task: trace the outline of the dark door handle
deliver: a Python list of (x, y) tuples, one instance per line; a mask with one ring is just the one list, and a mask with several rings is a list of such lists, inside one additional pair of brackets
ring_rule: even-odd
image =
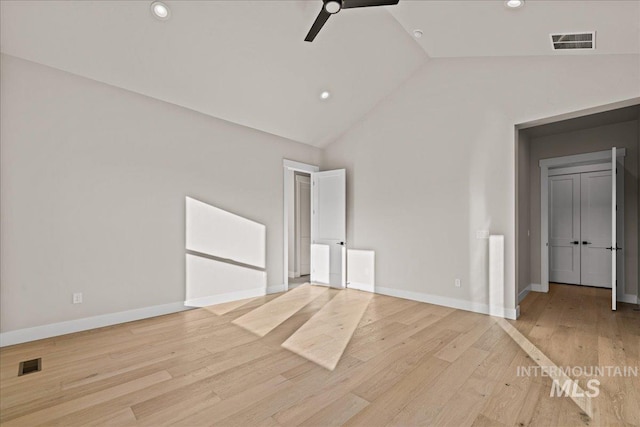
[(345, 244), (345, 242), (337, 242), (338, 245), (344, 246)]
[(582, 241), (582, 244), (585, 245), (591, 244), (591, 242), (586, 241)]
[(572, 241), (571, 244), (577, 245), (581, 242), (578, 241)]

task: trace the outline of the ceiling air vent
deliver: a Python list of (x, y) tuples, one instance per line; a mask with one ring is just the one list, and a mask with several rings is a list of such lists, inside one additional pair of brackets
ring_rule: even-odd
[(580, 32), (578, 33), (558, 33), (550, 35), (552, 44), (553, 50), (557, 51), (578, 50), (595, 50), (595, 32)]

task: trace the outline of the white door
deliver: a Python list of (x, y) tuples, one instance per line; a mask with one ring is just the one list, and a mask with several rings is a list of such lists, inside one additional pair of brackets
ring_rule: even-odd
[(553, 282), (573, 284), (580, 284), (580, 174), (553, 176), (549, 178), (549, 280)]
[(311, 259), (311, 281), (315, 283), (321, 283), (341, 288), (346, 286), (346, 173), (344, 169), (312, 173), (312, 191), (311, 238), (312, 242)]
[(612, 263), (611, 252), (608, 248), (612, 246), (612, 180), (611, 171), (581, 173), (581, 284), (591, 286), (611, 288), (612, 284), (612, 278), (611, 274), (612, 268)]
[(311, 237), (311, 192), (310, 177), (296, 174), (296, 219), (297, 253), (298, 271), (301, 276), (310, 275), (310, 259)]
[(612, 147), (612, 163), (611, 195), (610, 213), (611, 221), (611, 244), (610, 248), (611, 254), (611, 270), (612, 304), (612, 310), (617, 310), (617, 239), (617, 180), (616, 178), (618, 173), (617, 162), (617, 152), (616, 147)]

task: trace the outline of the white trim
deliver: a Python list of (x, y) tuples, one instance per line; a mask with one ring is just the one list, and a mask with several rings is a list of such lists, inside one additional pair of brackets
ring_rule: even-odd
[(167, 304), (153, 306), (130, 310), (55, 323), (0, 333), (0, 347), (8, 346), (52, 337), (129, 322), (188, 310), (181, 301)]
[(373, 284), (369, 284), (354, 282), (347, 282), (347, 288), (352, 289), (368, 292), (372, 292), (373, 293), (375, 292), (375, 288)]
[(189, 307), (204, 307), (244, 299), (265, 295), (265, 287), (259, 287), (246, 290), (224, 293), (184, 301), (184, 306)]
[(422, 302), (468, 311), (495, 316), (502, 317), (509, 319), (516, 320), (519, 308), (510, 309), (502, 307), (490, 306), (483, 303), (475, 303), (470, 301), (417, 292), (401, 290), (392, 288), (376, 287), (374, 293)]
[(603, 171), (611, 171), (611, 165), (610, 161), (605, 163), (600, 163), (584, 165), (566, 167), (554, 168), (550, 168), (548, 172), (549, 177), (554, 176), (572, 174), (592, 172)]
[(295, 190), (293, 183), (294, 179), (294, 172), (296, 171), (308, 173), (318, 172), (320, 167), (316, 166), (286, 159), (283, 159), (283, 244), (283, 281), (285, 289), (284, 290), (288, 289), (289, 256), (288, 251), (288, 223), (289, 219), (288, 216), (289, 198), (293, 195), (289, 193), (290, 187), (294, 192)]
[(308, 173), (315, 172), (319, 172), (319, 167), (317, 166), (291, 160), (283, 159), (283, 166), (285, 169), (302, 172)]
[(531, 289), (531, 285), (528, 285), (526, 288), (521, 291), (518, 295), (518, 303), (519, 303), (530, 293)]
[(607, 104), (571, 112), (561, 114), (554, 116), (529, 120), (520, 123), (515, 126), (517, 130), (521, 130), (542, 125), (553, 123), (586, 116), (632, 106), (639, 105), (640, 103), (640, 97), (636, 97)]
[(633, 304), (637, 304), (637, 299), (636, 295), (630, 294), (623, 294), (617, 297), (617, 301), (625, 303)]
[[(580, 154), (557, 157), (539, 160), (539, 165), (551, 168), (573, 166), (580, 164), (600, 163), (604, 162), (611, 161), (611, 149), (600, 151)], [(617, 150), (617, 157), (622, 157), (626, 156), (626, 148), (621, 148)]]
[(269, 294), (271, 294), (283, 292), (287, 291), (288, 285), (282, 284), (278, 285), (276, 285), (267, 287), (266, 293)]
[(534, 283), (532, 283), (529, 285), (530, 291), (535, 292), (549, 293), (549, 289), (548, 284), (546, 288), (544, 287), (540, 284)]

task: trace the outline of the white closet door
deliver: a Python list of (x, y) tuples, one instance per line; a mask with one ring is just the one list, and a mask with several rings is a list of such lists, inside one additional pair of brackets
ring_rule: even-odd
[(580, 189), (580, 174), (553, 176), (549, 178), (549, 280), (553, 282), (573, 284), (580, 284)]
[(612, 219), (612, 180), (611, 171), (581, 173), (581, 284), (591, 286), (612, 288), (612, 264), (612, 251), (606, 248), (612, 247), (612, 220), (615, 220), (615, 215)]

